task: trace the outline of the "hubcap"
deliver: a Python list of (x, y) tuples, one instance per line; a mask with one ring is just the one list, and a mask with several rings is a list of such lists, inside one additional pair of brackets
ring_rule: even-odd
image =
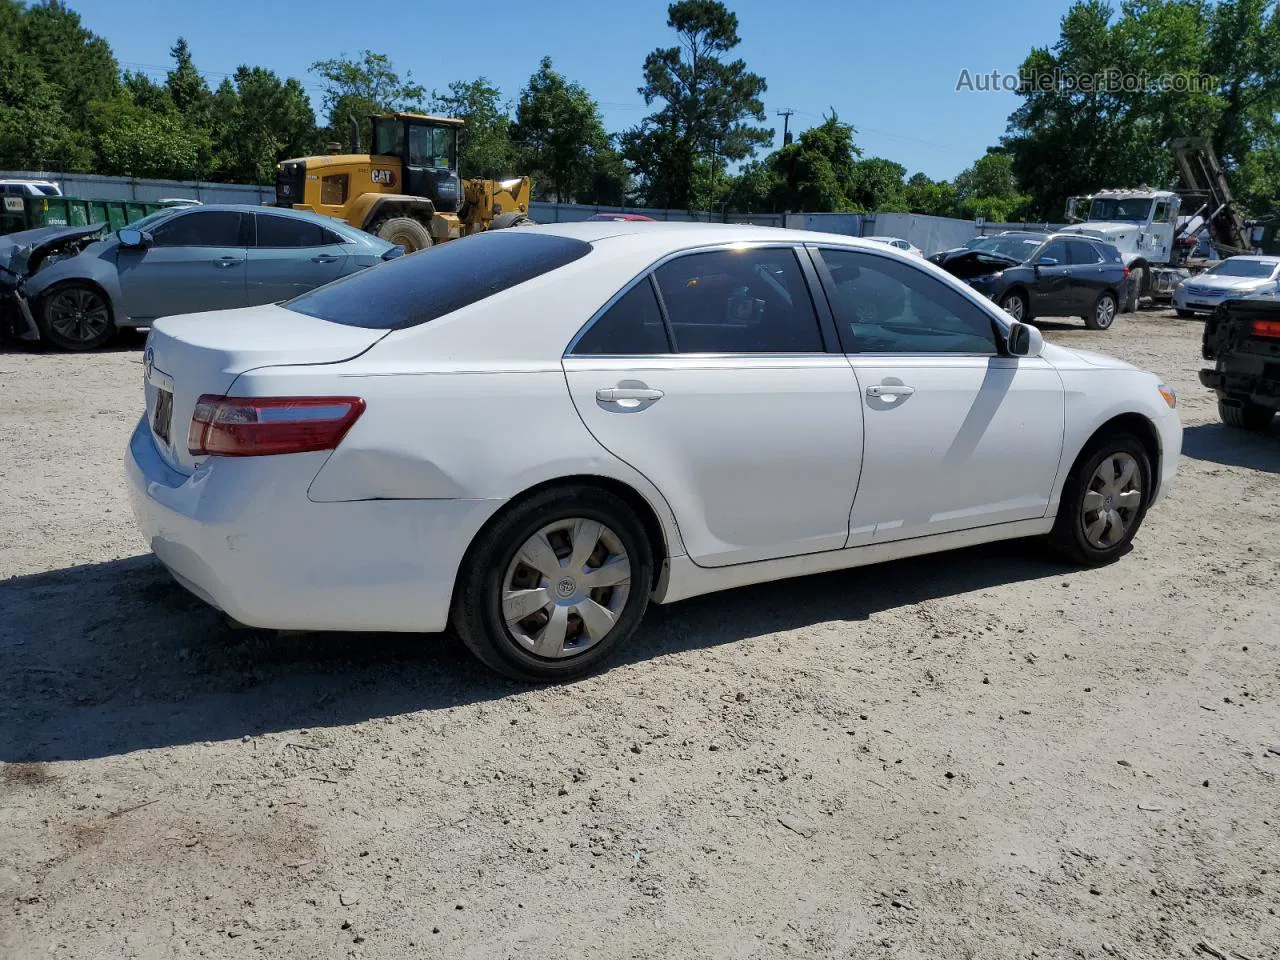
[(1141, 470), (1135, 458), (1126, 453), (1116, 453), (1102, 460), (1090, 481), (1082, 502), (1081, 522), (1086, 539), (1094, 548), (1106, 549), (1118, 543), (1130, 529), (1138, 514), (1143, 499)]
[(1114, 318), (1116, 310), (1116, 303), (1114, 299), (1108, 295), (1105, 295), (1099, 299), (1096, 311), (1096, 319), (1100, 327), (1108, 327), (1112, 322)]
[(1023, 303), (1021, 297), (1015, 295), (1006, 299), (1004, 306), (1005, 311), (1011, 315), (1016, 320), (1021, 320), (1023, 315)]
[(602, 641), (614, 627), (626, 603), (630, 588), (630, 561), (616, 532), (598, 521), (582, 518), (567, 518), (544, 527), (523, 543), (508, 567), (502, 583), (502, 615), (509, 635), (528, 652), (553, 660), (579, 655)]
[(71, 340), (87, 342), (101, 335), (107, 328), (110, 322), (108, 309), (103, 299), (91, 291), (79, 288), (73, 288), (56, 293), (50, 303), (48, 316), (51, 327), (62, 336)]

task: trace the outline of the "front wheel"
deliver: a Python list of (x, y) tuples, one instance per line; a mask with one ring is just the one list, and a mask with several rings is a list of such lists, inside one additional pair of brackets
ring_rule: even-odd
[(476, 540), (460, 573), (452, 617), (456, 632), (469, 650), (488, 666), (514, 679), (539, 682), (566, 680), (589, 672), (617, 650), (636, 630), (646, 608), (653, 574), (653, 555), (644, 528), (626, 502), (598, 488), (574, 486), (542, 491), (501, 514)]
[(1274, 409), (1246, 401), (1236, 404), (1228, 403), (1220, 400), (1218, 404), (1220, 418), (1226, 426), (1252, 431), (1261, 431), (1268, 428), (1276, 412)]
[(1025, 295), (1018, 291), (1013, 291), (1003, 296), (999, 303), (1000, 307), (1016, 321), (1020, 322), (1027, 319), (1028, 305)]
[(1050, 540), (1058, 550), (1071, 560), (1084, 565), (1099, 565), (1112, 562), (1124, 551), (1138, 530), (1145, 515), (1152, 488), (1152, 468), (1145, 449), (1137, 438), (1128, 433), (1118, 432), (1095, 440), (1078, 461), (1066, 481)]
[(55, 287), (40, 300), (36, 319), (42, 337), (61, 349), (80, 352), (96, 349), (109, 341), (116, 331), (109, 302), (99, 289), (89, 284), (75, 281)]
[(385, 241), (402, 246), (408, 254), (431, 247), (433, 242), (431, 235), (425, 226), (418, 221), (407, 217), (393, 217), (379, 224), (372, 232)]
[(1084, 317), (1086, 325), (1089, 329), (1102, 330), (1109, 329), (1113, 323), (1118, 309), (1116, 298), (1111, 292), (1105, 291), (1100, 294), (1095, 302), (1092, 313)]

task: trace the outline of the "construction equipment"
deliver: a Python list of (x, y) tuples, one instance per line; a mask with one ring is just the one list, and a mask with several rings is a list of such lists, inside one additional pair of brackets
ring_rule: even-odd
[(361, 154), (359, 132), (353, 120), (352, 153), (287, 159), (277, 165), (275, 206), (309, 210), (337, 218), (412, 251), (489, 229), (530, 225), (531, 178), (523, 177), (502, 180), (460, 179), (457, 168), (457, 145), (462, 119), (397, 112), (372, 117), (372, 154)]
[(1134, 279), (1132, 309), (1140, 297), (1167, 298), (1182, 280), (1215, 264), (1217, 259), (1196, 257), (1203, 231), (1219, 252), (1228, 255), (1262, 252), (1259, 247), (1265, 232), (1256, 221), (1245, 221), (1236, 209), (1226, 177), (1207, 138), (1175, 138), (1169, 143), (1182, 185), (1178, 190), (1162, 190), (1146, 187), (1101, 190), (1091, 195), (1068, 198), (1066, 217), (1069, 223), (1062, 232), (1096, 236), (1117, 246)]

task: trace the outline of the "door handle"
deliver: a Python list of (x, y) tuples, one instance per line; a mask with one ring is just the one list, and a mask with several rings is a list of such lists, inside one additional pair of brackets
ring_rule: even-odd
[(221, 268), (224, 268), (240, 264), (245, 260), (232, 257), (223, 257), (213, 263), (214, 265)]
[(312, 262), (324, 264), (335, 262), (339, 259), (339, 257), (325, 254), (321, 254), (311, 258)]
[(617, 387), (615, 388), (601, 388), (596, 391), (596, 400), (603, 402), (636, 401), (657, 401), (665, 395), (662, 390), (650, 388), (629, 388)]
[(866, 390), (867, 396), (875, 398), (889, 396), (908, 396), (914, 394), (915, 388), (910, 386), (899, 384), (879, 384), (868, 386)]

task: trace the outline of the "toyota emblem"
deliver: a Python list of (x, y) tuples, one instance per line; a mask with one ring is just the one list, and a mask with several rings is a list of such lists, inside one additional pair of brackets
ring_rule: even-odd
[(144, 352), (143, 360), (144, 370), (144, 377), (150, 382), (154, 363), (154, 348), (148, 345)]

